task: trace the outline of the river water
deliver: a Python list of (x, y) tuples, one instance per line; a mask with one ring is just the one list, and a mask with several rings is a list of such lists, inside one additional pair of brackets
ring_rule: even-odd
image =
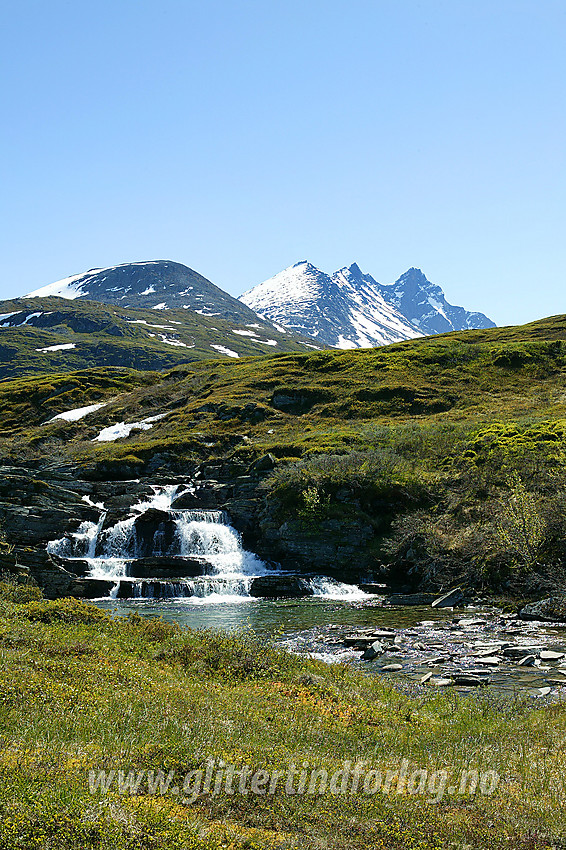
[[(329, 663), (346, 663), (367, 672), (388, 677), (403, 686), (478, 688), (488, 686), (505, 693), (523, 691), (537, 697), (561, 698), (566, 692), (566, 626), (522, 622), (485, 604), (462, 610), (388, 606), (384, 598), (370, 595), (358, 588), (321, 575), (288, 574), (268, 565), (243, 547), (241, 538), (222, 511), (184, 509), (179, 498), (191, 495), (191, 487), (155, 486), (151, 497), (133, 505), (126, 517), (117, 520), (99, 503), (99, 522), (84, 522), (77, 531), (48, 544), (48, 551), (63, 561), (71, 571), (80, 563), (88, 568), (89, 577), (109, 593), (96, 604), (120, 614), (135, 610), (144, 616), (157, 616), (196, 629), (252, 629), (258, 636), (272, 639), (293, 652), (312, 655)], [(299, 599), (260, 598), (278, 596), (283, 581), (299, 582)], [(370, 646), (375, 657), (370, 661), (361, 657)]]
[[(235, 603), (226, 602), (177, 600), (127, 600), (121, 601), (101, 600), (97, 604), (120, 615), (136, 610), (143, 616), (159, 616), (168, 621), (196, 629), (252, 630), (261, 637), (274, 638), (277, 644), (297, 653), (310, 655), (329, 663), (345, 663), (371, 675), (384, 676), (401, 687), (431, 688), (461, 672), (484, 678), (495, 692), (511, 696), (520, 692), (537, 698), (566, 699), (566, 626), (557, 624), (521, 623), (486, 605), (457, 610), (449, 609), (436, 610), (425, 606), (403, 607), (385, 606), (382, 597), (373, 597), (357, 600), (318, 597), (294, 600), (252, 600)], [(346, 638), (362, 634), (379, 632), (384, 651), (373, 661), (362, 661), (362, 649), (345, 645)], [(521, 666), (518, 662), (533, 655), (531, 666)], [(541, 652), (562, 656), (546, 660), (540, 657)], [(420, 682), (429, 673), (433, 674), (430, 681), (421, 686)], [(503, 655), (507, 651), (519, 650), (513, 658)], [(462, 685), (458, 690), (465, 693), (473, 689)], [(402, 669), (387, 670), (391, 664)]]

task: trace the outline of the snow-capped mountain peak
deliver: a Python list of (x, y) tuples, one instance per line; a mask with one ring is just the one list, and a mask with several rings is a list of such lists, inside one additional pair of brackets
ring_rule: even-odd
[(31, 292), (27, 297), (40, 297), (57, 296), (67, 299), (85, 299), (118, 305), (127, 308), (152, 308), (158, 310), (178, 308), (185, 308), (207, 316), (220, 316), (233, 321), (248, 322), (257, 321), (257, 316), (241, 302), (216, 286), (193, 269), (170, 260), (152, 260), (94, 269), (64, 279)]
[(301, 261), (240, 296), (242, 301), (262, 316), (291, 330), (309, 336), (334, 347), (344, 348), (370, 347), (422, 335), (395, 308), (386, 303), (379, 291), (379, 285), (369, 276), (363, 276), (356, 263), (330, 276), (306, 261)]
[(468, 311), (463, 308), (448, 303), (441, 287), (429, 281), (420, 269), (412, 267), (399, 277), (395, 283), (383, 288), (385, 296), (389, 302), (393, 304), (425, 335), (466, 329), (494, 327), (494, 323), (482, 313)]
[(475, 327), (491, 327), (495, 324), (481, 313), (472, 313), (448, 303), (441, 288), (427, 279), (420, 269), (410, 268), (394, 284), (382, 285), (354, 263), (329, 276), (305, 260), (293, 265), (242, 295), (240, 300), (266, 318), (292, 330), (300, 332), (330, 346), (341, 348), (372, 347), (429, 334)]

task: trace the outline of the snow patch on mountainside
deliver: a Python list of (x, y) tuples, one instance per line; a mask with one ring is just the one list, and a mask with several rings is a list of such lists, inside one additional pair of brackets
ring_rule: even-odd
[(79, 408), (72, 409), (56, 415), (47, 421), (49, 423), (59, 420), (71, 422), (79, 421), (88, 415), (99, 410), (108, 404), (108, 402), (101, 402)]
[(45, 286), (30, 293), (25, 297), (38, 297), (40, 298), (54, 296), (60, 297), (71, 300), (81, 297), (84, 293), (83, 288), (89, 275), (92, 273), (103, 271), (99, 269), (89, 272), (68, 277)]
[(74, 349), (77, 345), (74, 343), (67, 343), (65, 344), (55, 345), (43, 348), (34, 349), (38, 352), (43, 353), (62, 351)]
[(223, 354), (230, 357), (235, 358), (239, 358), (240, 356), (238, 353), (224, 346), (215, 344), (211, 344), (210, 347)]

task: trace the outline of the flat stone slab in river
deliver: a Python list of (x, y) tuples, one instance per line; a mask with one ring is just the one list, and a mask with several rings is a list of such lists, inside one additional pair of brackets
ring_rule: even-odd
[(386, 603), (389, 605), (400, 606), (417, 606), (430, 605), (435, 601), (436, 595), (428, 593), (416, 593), (414, 594), (393, 594), (386, 599)]
[(536, 661), (536, 655), (531, 654), (522, 658), (517, 662), (518, 666), (534, 666)]
[(508, 658), (523, 658), (527, 655), (531, 655), (532, 654), (538, 657), (540, 653), (540, 649), (535, 646), (528, 646), (513, 646), (505, 647), (502, 651), (503, 655)]
[(453, 676), (454, 685), (463, 686), (475, 687), (488, 685), (490, 681), (489, 677), (476, 676), (466, 673), (458, 673)]

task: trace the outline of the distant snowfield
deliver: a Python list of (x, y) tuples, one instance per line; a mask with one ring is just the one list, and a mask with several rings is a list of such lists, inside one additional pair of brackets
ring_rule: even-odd
[(160, 334), (161, 340), (165, 343), (172, 346), (181, 347), (188, 347), (187, 344), (177, 339), (170, 338), (163, 334)]
[(52, 296), (56, 296), (71, 300), (73, 300), (83, 295), (82, 281), (91, 274), (98, 273), (102, 269), (95, 269), (86, 274), (81, 274), (68, 277), (45, 286), (28, 294), (26, 297), (37, 297), (39, 298)]
[(114, 441), (118, 439), (128, 437), (133, 430), (140, 430), (144, 431), (152, 428), (154, 423), (166, 417), (169, 413), (162, 413), (147, 418), (139, 422), (130, 423), (120, 422), (102, 429), (98, 435), (92, 441), (106, 442), (107, 441)]
[(53, 352), (66, 350), (70, 350), (76, 348), (76, 344), (72, 343), (63, 344), (51, 346), (43, 348), (36, 349), (37, 352), (45, 353), (49, 352)]
[(211, 344), (210, 347), (216, 350), (221, 353), (234, 358), (239, 358), (240, 356), (238, 353), (226, 347), (219, 345)]
[(97, 411), (106, 406), (110, 402), (102, 402), (91, 405), (74, 409), (58, 414), (50, 419), (48, 423), (58, 420), (62, 420), (72, 422), (79, 421), (91, 413)]

